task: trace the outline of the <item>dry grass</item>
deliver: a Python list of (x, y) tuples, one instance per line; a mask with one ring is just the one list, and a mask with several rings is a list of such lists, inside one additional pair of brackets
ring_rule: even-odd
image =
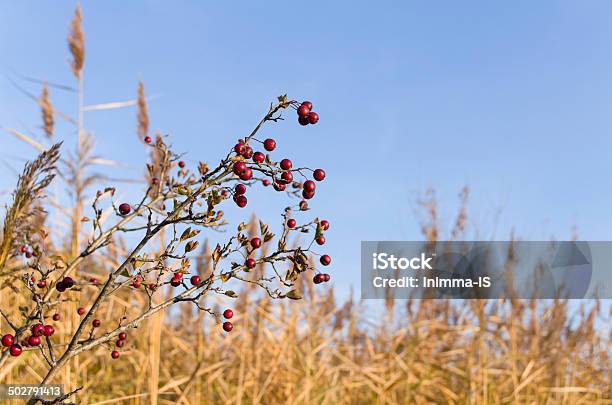
[[(187, 304), (181, 311), (151, 319), (128, 338), (128, 347), (119, 361), (112, 361), (108, 355), (110, 348), (101, 348), (80, 356), (79, 366), (71, 369), (68, 378), (71, 387), (85, 386), (78, 398), (84, 403), (166, 404), (239, 403), (279, 404), (284, 403), (387, 403), (424, 404), (428, 403), (481, 404), (491, 403), (578, 404), (610, 403), (609, 337), (595, 328), (596, 318), (604, 316), (598, 305), (579, 311), (573, 320), (568, 317), (568, 302), (507, 301), (503, 302), (465, 301), (458, 305), (441, 300), (403, 302), (404, 308), (384, 314), (373, 323), (362, 317), (363, 307), (350, 301), (337, 302), (333, 290), (317, 295), (311, 285), (305, 285), (307, 299), (285, 305), (243, 291), (236, 305), (236, 329), (230, 334), (223, 334), (210, 316), (192, 313)], [(29, 354), (9, 363), (10, 371), (0, 382), (37, 382), (44, 373), (44, 363), (38, 354)], [(113, 322), (132, 307), (143, 305), (143, 295), (118, 296), (100, 315), (103, 322)], [(87, 305), (88, 287), (73, 298)], [(26, 306), (27, 296), (17, 301)], [(59, 342), (64, 332), (60, 327)]]

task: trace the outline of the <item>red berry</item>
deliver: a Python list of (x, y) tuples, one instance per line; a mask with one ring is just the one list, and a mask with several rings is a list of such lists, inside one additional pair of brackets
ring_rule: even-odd
[(303, 104), (297, 109), (297, 113), (299, 117), (307, 117), (310, 111), (310, 109), (307, 105)]
[(22, 349), (20, 345), (16, 344), (15, 344), (10, 347), (10, 355), (14, 357), (18, 357), (22, 353)]
[(5, 347), (9, 347), (13, 345), (15, 341), (14, 336), (10, 334), (7, 334), (3, 336), (1, 341), (3, 346)]
[(233, 316), (233, 311), (230, 309), (226, 309), (223, 313), (223, 317), (227, 319), (231, 319)]
[(245, 153), (246, 149), (246, 145), (242, 142), (238, 142), (234, 147), (234, 151), (238, 154), (241, 155)]
[(98, 282), (97, 278), (93, 277), (91, 277), (89, 281), (93, 284), (96, 285), (98, 284)]
[(126, 203), (122, 203), (119, 207), (119, 213), (122, 215), (127, 215), (131, 212), (131, 208), (130, 204)]
[(61, 317), (59, 313), (58, 315), (57, 313), (53, 315), (52, 319), (57, 322), (58, 321), (62, 318)]
[(329, 229), (329, 222), (327, 220), (323, 220), (321, 221), (320, 222), (321, 228), (326, 231)]
[(260, 247), (262, 243), (260, 238), (256, 237), (252, 239), (251, 239), (250, 243), (252, 248), (255, 249), (259, 248)]
[(73, 279), (70, 277), (65, 277), (61, 282), (66, 289), (69, 289), (73, 287), (75, 283)]
[(116, 351), (112, 351), (111, 356), (114, 359), (116, 359), (120, 357), (120, 353), (119, 352), (115, 350)]
[(132, 284), (133, 287), (136, 288), (140, 288), (141, 284), (141, 281), (139, 280), (134, 280), (134, 282)]
[(120, 332), (118, 336), (120, 340), (126, 340), (127, 336), (126, 332)]
[(261, 152), (255, 152), (252, 157), (253, 161), (257, 163), (263, 163), (265, 160), (265, 155)]
[(266, 187), (270, 185), (270, 181), (268, 179), (264, 179), (262, 182), (265, 187)]
[(247, 159), (250, 159), (253, 155), (253, 150), (250, 146), (246, 146), (244, 153), (242, 153), (242, 156)]
[(315, 194), (314, 191), (310, 192), (306, 190), (303, 190), (302, 195), (303, 198), (306, 199), (311, 199), (313, 198)]
[(256, 260), (252, 258), (250, 258), (245, 261), (246, 268), (252, 269), (256, 267)]
[(316, 112), (312, 112), (312, 110), (308, 115), (307, 120), (308, 118), (308, 123), (312, 124), (316, 124), (319, 120), (319, 116)]
[(320, 235), (322, 236), (320, 236), (315, 239), (317, 244), (319, 245), (323, 245), (325, 242), (326, 241), (324, 236)]
[(42, 289), (42, 288), (46, 287), (46, 281), (41, 281), (37, 283), (37, 286)]
[(298, 117), (298, 123), (303, 126), (305, 126), (309, 124), (309, 122), (307, 117), (300, 117), (302, 116)]
[(97, 328), (98, 327), (101, 325), (101, 321), (98, 319), (94, 319), (92, 323), (93, 327)]
[(33, 325), (31, 329), (32, 334), (36, 336), (39, 336), (43, 334), (44, 326), (40, 323), (36, 323), (38, 324)]
[(326, 175), (324, 170), (322, 169), (317, 169), (313, 172), (313, 176), (315, 180), (319, 181), (323, 181)]
[(284, 170), (289, 170), (292, 168), (292, 164), (291, 160), (287, 159), (282, 159), (280, 163), (280, 167)]
[(283, 172), (281, 175), (281, 179), (287, 184), (292, 182), (293, 180), (293, 176), (291, 172), (287, 171), (288, 172)]
[(296, 225), (296, 220), (294, 219), (289, 219), (287, 222), (287, 227), (291, 229), (295, 227)]
[(309, 111), (312, 110), (313, 106), (313, 104), (309, 101), (304, 101), (300, 104), (303, 105), (307, 106), (307, 107)]
[(38, 346), (41, 344), (41, 340), (40, 336), (36, 335), (33, 335), (28, 338), (28, 344), (31, 346)]
[(305, 180), (303, 187), (305, 191), (310, 192), (314, 192), (316, 188), (316, 184), (311, 180), (307, 180), (306, 182)]
[(323, 281), (326, 282), (330, 281), (331, 277), (329, 274), (325, 273), (324, 275), (323, 273), (324, 279)]
[(144, 138), (144, 142), (148, 144), (151, 143), (152, 140), (150, 136), (147, 136)]
[(125, 342), (125, 340), (117, 340), (116, 342), (116, 346), (120, 348), (124, 346)]
[(85, 314), (85, 308), (81, 307), (80, 306), (77, 310), (78, 315), (82, 316), (83, 315)]
[(190, 281), (193, 286), (198, 286), (201, 282), (201, 278), (197, 275), (195, 275), (190, 278)]
[(241, 208), (244, 208), (247, 204), (247, 198), (243, 195), (239, 195), (234, 198), (235, 203)]
[(170, 283), (173, 287), (177, 287), (181, 285), (182, 283), (182, 274), (180, 273), (174, 273)]
[(185, 167), (185, 163), (184, 161), (180, 161), (179, 160), (178, 165), (180, 168), (184, 168)]
[(253, 174), (252, 169), (247, 167), (239, 176), (241, 180), (246, 181), (250, 180), (251, 179)]
[(320, 259), (320, 263), (325, 266), (328, 266), (331, 262), (331, 257), (328, 255), (322, 255)]
[(28, 251), (29, 252), (26, 252), (25, 256), (26, 258), (30, 258), (32, 257), (32, 253)]
[(53, 335), (55, 331), (54, 332), (54, 327), (51, 325), (45, 325), (43, 331), (43, 335), (48, 337)]
[(239, 175), (243, 173), (247, 168), (246, 164), (244, 162), (240, 161), (236, 162), (235, 162), (233, 166), (233, 172), (237, 175)]
[(264, 148), (268, 151), (273, 151), (276, 147), (276, 141), (273, 139), (272, 139), (269, 138), (264, 141)]
[(313, 278), (313, 281), (315, 284), (319, 284), (324, 281), (324, 277), (323, 274), (319, 273), (320, 274), (316, 274)]
[(223, 323), (223, 330), (227, 332), (231, 332), (233, 328), (233, 324), (231, 322), (227, 321)]
[(243, 184), (236, 184), (236, 187), (234, 187), (234, 193), (238, 194), (239, 195), (246, 193), (246, 186)]
[(285, 190), (286, 186), (284, 183), (277, 181), (275, 181), (273, 185), (273, 186), (275, 190), (280, 192)]
[(22, 254), (23, 253), (26, 253), (28, 249), (27, 250), (27, 246), (23, 245), (25, 246), (21, 246), (20, 250)]

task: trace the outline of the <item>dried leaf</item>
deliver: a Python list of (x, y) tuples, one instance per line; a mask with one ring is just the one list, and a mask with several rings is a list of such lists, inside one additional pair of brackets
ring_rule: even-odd
[(187, 243), (185, 247), (185, 253), (188, 253), (194, 250), (198, 247), (199, 243), (198, 241), (191, 241)]
[(289, 291), (286, 295), (286, 297), (292, 299), (297, 300), (302, 299), (303, 296), (302, 295), (299, 291), (294, 289), (294, 290)]
[(217, 244), (213, 252), (212, 257), (212, 258), (215, 263), (218, 262), (221, 256), (221, 248), (219, 244)]

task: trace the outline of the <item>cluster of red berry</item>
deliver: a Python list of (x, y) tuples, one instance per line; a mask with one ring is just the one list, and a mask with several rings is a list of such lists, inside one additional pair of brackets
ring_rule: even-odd
[(58, 292), (60, 292), (60, 293), (72, 288), (75, 284), (74, 280), (70, 277), (66, 276), (62, 280), (58, 281), (55, 287)]
[[(225, 321), (222, 326), (224, 331), (226, 332), (230, 332), (233, 330), (233, 326), (232, 322), (228, 321)], [(226, 309), (223, 313), (223, 317), (226, 319), (231, 319), (234, 315), (232, 310), (230, 309)]]
[[(284, 191), (287, 185), (293, 182), (294, 179), (292, 171), (293, 164), (290, 159), (285, 158), (279, 162), (279, 166), (282, 171), (279, 178), (272, 176), (272, 182), (273, 186), (276, 191)], [(259, 165), (265, 161), (266, 157), (261, 151), (253, 152), (252, 148), (241, 141), (239, 141), (234, 148), (235, 152), (246, 159), (252, 158), (253, 162)], [(253, 171), (242, 159), (234, 163), (232, 168), (234, 173), (243, 181), (251, 180), (253, 176)], [(246, 206), (248, 201), (246, 195), (247, 187), (243, 184), (237, 184), (234, 188), (233, 200), (238, 206), (242, 208)], [(305, 199), (310, 199), (314, 197), (316, 188), (316, 183), (311, 180), (307, 180), (302, 184), (294, 183), (294, 187), (302, 187), (302, 197)], [(268, 138), (263, 142), (264, 148), (268, 151), (273, 151), (276, 147), (276, 140)], [(325, 180), (325, 171), (322, 169), (317, 169), (313, 171), (313, 178), (319, 182)], [(265, 179), (263, 181), (264, 186), (268, 186), (271, 180)]]
[(23, 353), (23, 347), (34, 347), (38, 346), (42, 343), (41, 336), (50, 337), (56, 332), (53, 326), (48, 324), (44, 325), (41, 323), (37, 323), (30, 328), (31, 335), (25, 339), (22, 340), (20, 344), (16, 342), (15, 336), (9, 334), (2, 336), (1, 342), (4, 347), (9, 347), (10, 356), (17, 357)]
[(316, 112), (312, 111), (313, 104), (309, 101), (305, 101), (297, 108), (298, 120), (299, 123), (304, 126), (310, 124), (315, 124), (319, 121), (319, 116)]
[[(176, 287), (182, 285), (183, 281), (183, 273), (177, 272), (174, 272), (170, 281), (171, 286)], [(198, 286), (201, 284), (201, 280), (200, 276), (196, 275), (192, 275), (190, 279), (190, 283), (194, 286)], [(133, 286), (137, 288), (140, 286), (140, 279), (135, 279), (133, 283)], [(137, 285), (135, 284), (138, 283)]]
[(37, 255), (35, 250), (28, 248), (28, 246), (24, 245), (22, 247), (21, 245), (20, 251), (25, 257), (29, 259), (33, 257), (36, 257)]
[[(122, 348), (125, 344), (127, 338), (127, 334), (124, 332), (120, 332), (118, 336), (118, 339), (115, 344), (117, 348)], [(119, 351), (115, 350), (111, 351), (111, 356), (113, 359), (117, 359), (120, 355)]]
[[(319, 245), (325, 244), (326, 240), (323, 232), (329, 230), (329, 222), (326, 220), (321, 220), (317, 229), (317, 234), (315, 238), (315, 242)], [(313, 278), (313, 283), (318, 284), (330, 281), (331, 277), (328, 273), (317, 273)], [(331, 262), (331, 258), (328, 254), (324, 254), (319, 259), (320, 263), (324, 266), (328, 266)]]

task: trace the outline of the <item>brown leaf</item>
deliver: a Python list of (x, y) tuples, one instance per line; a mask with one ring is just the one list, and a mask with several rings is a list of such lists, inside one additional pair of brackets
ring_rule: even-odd
[(185, 253), (188, 253), (194, 250), (198, 247), (199, 243), (198, 241), (191, 241), (187, 243), (185, 247)]
[(219, 244), (217, 244), (212, 254), (212, 258), (214, 262), (218, 262), (221, 256), (221, 248)]
[(294, 290), (289, 291), (286, 295), (286, 297), (292, 299), (297, 300), (302, 299), (302, 295), (299, 291), (294, 289)]

